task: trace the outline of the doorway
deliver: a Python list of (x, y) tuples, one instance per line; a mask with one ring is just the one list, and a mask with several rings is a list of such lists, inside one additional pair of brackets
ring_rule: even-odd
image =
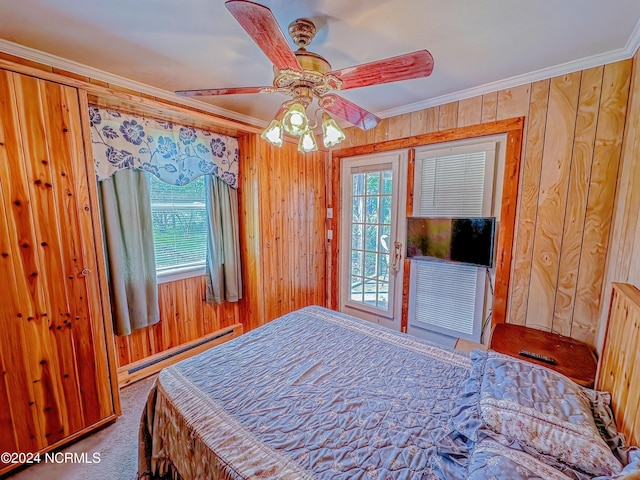
[(406, 226), (405, 205), (407, 157), (406, 152), (391, 152), (343, 159), (341, 170), (342, 199), (341, 238), (340, 272), (341, 278), (340, 311), (400, 331), (401, 319), (401, 303), (404, 253), (405, 247), (403, 243)]

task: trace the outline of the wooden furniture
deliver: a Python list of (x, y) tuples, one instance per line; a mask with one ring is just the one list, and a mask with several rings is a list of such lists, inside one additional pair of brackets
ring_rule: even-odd
[[(101, 279), (104, 274), (96, 191), (90, 148), (85, 132), (88, 127), (88, 107), (86, 97), (78, 89), (0, 69), (0, 276), (2, 284), (0, 298), (0, 452), (46, 452), (115, 419), (119, 409), (113, 355), (112, 333), (107, 298)], [(17, 466), (0, 462), (0, 475)]]
[(612, 407), (619, 430), (624, 434), (628, 444), (636, 445), (640, 444), (640, 369), (640, 290), (632, 285), (619, 283), (614, 283), (606, 334), (597, 377), (596, 389), (610, 391), (612, 398)]
[[(490, 349), (521, 359), (530, 361), (554, 370), (570, 378), (580, 385), (591, 388), (594, 384), (597, 364), (595, 356), (589, 346), (571, 338), (548, 332), (519, 325), (502, 323), (494, 326), (490, 342)], [(550, 358), (556, 363), (550, 363), (526, 356), (526, 352)]]

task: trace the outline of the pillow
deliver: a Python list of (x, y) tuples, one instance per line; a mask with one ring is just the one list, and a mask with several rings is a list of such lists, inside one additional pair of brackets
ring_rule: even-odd
[(493, 480), (498, 479), (521, 480), (570, 480), (574, 478), (566, 475), (562, 472), (519, 450), (511, 449), (488, 439), (477, 442), (472, 454), (469, 465), (466, 480)]
[(618, 431), (611, 405), (611, 395), (607, 392), (598, 391), (585, 388), (584, 392), (590, 400), (595, 423), (602, 437), (616, 456), (623, 464), (627, 463), (626, 456), (625, 440), (622, 434)]
[(582, 388), (563, 375), (538, 365), (494, 352), (474, 350), (471, 355), (472, 365), (469, 378), (465, 382), (452, 416), (453, 428), (475, 442), (482, 439), (487, 430), (504, 436), (509, 441), (515, 441), (532, 448), (544, 455), (549, 455), (572, 467), (593, 475), (612, 475), (621, 471), (622, 466), (600, 434), (594, 420), (590, 401)]

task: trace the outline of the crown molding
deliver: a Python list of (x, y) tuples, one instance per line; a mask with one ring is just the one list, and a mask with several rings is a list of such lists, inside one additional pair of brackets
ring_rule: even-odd
[(177, 96), (172, 92), (139, 82), (70, 60), (9, 41), (0, 38), (0, 51), (15, 56), (49, 66), (68, 71), (72, 73), (129, 89), (186, 106), (192, 107), (219, 116), (224, 117), (257, 127), (265, 127), (268, 123), (262, 120), (225, 109), (203, 102), (189, 98)]
[[(492, 82), (479, 86), (427, 99), (374, 113), (381, 118), (387, 118), (453, 102), (510, 88), (525, 84), (628, 59), (634, 56), (640, 45), (640, 19), (623, 48), (554, 66)], [(0, 51), (36, 62), (108, 83), (195, 108), (216, 115), (259, 127), (265, 127), (268, 122), (189, 98), (177, 96), (172, 92), (119, 76), (54, 55), (2, 39), (0, 39)]]
[(469, 98), (515, 87), (521, 85), (611, 63), (632, 58), (640, 47), (640, 21), (639, 19), (624, 48), (619, 49), (554, 66), (523, 74), (464, 90), (426, 99), (426, 100), (388, 109), (383, 111), (374, 112), (378, 117), (385, 118), (400, 115)]

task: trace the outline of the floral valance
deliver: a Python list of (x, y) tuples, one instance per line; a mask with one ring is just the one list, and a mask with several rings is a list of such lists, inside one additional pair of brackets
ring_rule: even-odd
[(90, 106), (91, 137), (93, 145), (95, 165), (98, 181), (105, 180), (121, 169), (134, 168), (148, 172), (167, 183), (177, 185), (183, 185), (203, 175), (211, 174), (219, 177), (233, 188), (237, 188), (238, 178), (238, 139), (191, 127), (176, 125), (170, 122), (161, 121)]

